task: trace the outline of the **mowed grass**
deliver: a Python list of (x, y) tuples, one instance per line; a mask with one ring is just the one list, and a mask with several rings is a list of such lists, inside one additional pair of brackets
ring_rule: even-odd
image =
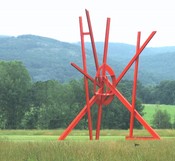
[[(59, 137), (64, 130), (0, 130), (0, 141), (13, 142), (42, 142), (57, 141)], [(125, 141), (125, 137), (128, 136), (129, 132), (129, 130), (123, 130), (117, 129), (109, 130), (105, 129), (107, 130), (101, 130), (100, 133), (100, 140), (103, 141)], [(89, 141), (89, 135), (88, 130), (73, 130), (66, 138), (65, 140), (68, 141), (76, 141), (80, 142)], [(175, 130), (173, 129), (167, 129), (163, 130), (159, 129), (155, 129), (155, 131), (159, 134), (162, 139), (167, 138), (175, 138)], [(134, 136), (142, 136), (140, 137), (146, 136), (150, 136), (150, 135), (147, 131), (143, 129), (139, 130), (138, 129), (134, 129)], [(95, 140), (95, 129), (93, 132), (94, 138)]]
[[(124, 136), (127, 136), (129, 132), (128, 130), (119, 130), (101, 130), (101, 136), (99, 141), (88, 141), (88, 130), (73, 130), (67, 138), (63, 141), (57, 141), (58, 136), (64, 131), (62, 130), (0, 130), (0, 161), (154, 161), (164, 161), (166, 160), (170, 161), (174, 161), (175, 155), (175, 130), (155, 130), (161, 136), (161, 140), (143, 141), (133, 140), (135, 141), (126, 141)], [(146, 130), (134, 130), (134, 136), (143, 136), (147, 135)]]
[(156, 111), (156, 110), (160, 110), (164, 111), (165, 110), (170, 114), (171, 118), (171, 122), (172, 124), (175, 120), (175, 105), (166, 105), (160, 104), (162, 105), (156, 104), (144, 104), (144, 114), (143, 118), (151, 125), (152, 125), (153, 116)]

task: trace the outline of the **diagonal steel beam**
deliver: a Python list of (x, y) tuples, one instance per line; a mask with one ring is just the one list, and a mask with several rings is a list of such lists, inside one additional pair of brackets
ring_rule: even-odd
[[(75, 127), (84, 116), (87, 112), (87, 108), (88, 108), (86, 104), (84, 107), (74, 119), (69, 125), (66, 129), (60, 136), (58, 139), (59, 140), (64, 140)], [(93, 107), (92, 106), (95, 102), (97, 98), (97, 97), (95, 94), (89, 101), (89, 108)]]
[[(106, 85), (110, 88), (115, 95), (127, 109), (131, 112), (132, 112), (132, 106), (127, 100), (114, 86), (106, 79), (105, 80)], [(145, 129), (147, 129), (148, 132), (156, 139), (160, 139), (160, 137), (153, 129), (143, 118), (137, 111), (136, 108), (134, 111), (134, 115), (137, 120), (142, 124)]]
[(116, 85), (117, 85), (126, 73), (135, 61), (144, 49), (146, 46), (156, 33), (156, 31), (153, 31), (149, 36), (144, 43), (136, 52), (134, 56), (128, 64), (121, 73), (116, 80)]

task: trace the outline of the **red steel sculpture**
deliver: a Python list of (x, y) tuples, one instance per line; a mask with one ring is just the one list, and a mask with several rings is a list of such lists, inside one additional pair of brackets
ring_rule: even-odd
[[(64, 140), (69, 134), (73, 129), (85, 115), (87, 113), (88, 118), (89, 140), (93, 140), (92, 128), (91, 107), (96, 103), (98, 106), (97, 124), (96, 131), (96, 140), (98, 140), (100, 135), (100, 130), (102, 115), (102, 106), (110, 104), (115, 95), (130, 112), (130, 125), (129, 136), (126, 137), (127, 140), (137, 139), (148, 140), (155, 139), (159, 140), (160, 138), (158, 134), (154, 130), (143, 118), (137, 111), (135, 108), (136, 100), (137, 79), (138, 75), (138, 69), (139, 57), (141, 53), (152, 38), (155, 35), (156, 31), (152, 32), (143, 44), (144, 45), (140, 46), (140, 42), (141, 32), (138, 32), (137, 39), (136, 51), (133, 57), (117, 78), (112, 68), (107, 64), (107, 58), (108, 44), (110, 25), (110, 18), (107, 18), (106, 27), (105, 41), (104, 46), (103, 60), (102, 65), (99, 65), (94, 39), (90, 18), (89, 11), (85, 9), (87, 20), (88, 27), (90, 32), (84, 32), (83, 29), (82, 17), (79, 17), (80, 32), (81, 40), (82, 57), (83, 65), (83, 69), (82, 69), (74, 63), (71, 63), (71, 65), (84, 75), (84, 84), (85, 88), (86, 104), (84, 107), (70, 124), (67, 128), (60, 136), (57, 140)], [(132, 95), (132, 103), (129, 102), (121, 93), (117, 88), (117, 85), (127, 72), (134, 63), (135, 63), (134, 71), (134, 75)], [(86, 55), (84, 37), (85, 35), (89, 35), (90, 37), (92, 48), (95, 64), (96, 70), (96, 74), (95, 78), (92, 77), (87, 73)], [(133, 136), (134, 119), (137, 119), (144, 128), (150, 133), (150, 137), (139, 137)], [(92, 98), (89, 98), (89, 91), (88, 80), (92, 81), (94, 85), (94, 94)]]

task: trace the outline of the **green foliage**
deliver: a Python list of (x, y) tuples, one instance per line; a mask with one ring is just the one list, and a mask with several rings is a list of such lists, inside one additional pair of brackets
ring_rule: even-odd
[(17, 128), (21, 120), (21, 118), (25, 112), (28, 103), (27, 98), (28, 91), (31, 87), (31, 80), (29, 75), (26, 69), (22, 63), (17, 61), (7, 62), (1, 61), (0, 64), (0, 92), (1, 90), (0, 97), (0, 106), (1, 120), (4, 128)]
[[(62, 128), (66, 128), (69, 124), (75, 117), (85, 105), (85, 97), (84, 84), (83, 80), (73, 80), (67, 83), (61, 83), (56, 80), (40, 81), (32, 83), (29, 75), (25, 67), (22, 63), (17, 61), (7, 62), (2, 61), (0, 64), (0, 91), (1, 89), (0, 98), (0, 128), (5, 129), (14, 129), (18, 128), (29, 129), (47, 129)], [(129, 125), (129, 118), (130, 118), (128, 110), (125, 108), (119, 100), (115, 98), (113, 102), (107, 107), (103, 107), (102, 129), (108, 128), (112, 129), (117, 128), (124, 129), (128, 129)], [(132, 82), (126, 80), (120, 82), (118, 88), (125, 97), (131, 102)], [(84, 116), (80, 122), (75, 128), (82, 129), (87, 129), (87, 115)], [(93, 128), (97, 127), (96, 126), (97, 111), (98, 109), (97, 104), (92, 107)], [(140, 102), (137, 99), (136, 108), (142, 116), (142, 113), (143, 108)], [(89, 84), (90, 97), (94, 96), (93, 91), (93, 85), (90, 81)], [(134, 127), (138, 128), (141, 126), (136, 122)]]
[[(0, 129), (5, 129), (6, 128), (7, 120), (6, 116), (5, 115), (4, 110), (1, 109), (0, 120)], [(2, 111), (3, 111), (3, 112), (2, 113)]]
[(145, 86), (147, 87), (142, 86), (139, 90), (139, 95), (138, 95), (140, 99), (141, 99), (143, 103), (150, 104), (161, 104), (174, 105), (175, 103), (175, 81), (173, 80), (165, 80), (167, 81), (163, 81), (159, 84), (155, 86)]
[[(13, 129), (17, 128), (32, 129), (47, 129), (62, 128), (66, 128), (69, 124), (75, 117), (85, 105), (84, 84), (83, 80), (73, 80), (68, 83), (61, 83), (55, 80), (50, 80), (42, 82), (40, 81), (32, 83), (29, 75), (26, 69), (21, 62), (0, 62), (0, 87), (1, 91), (0, 96), (0, 102), (1, 100), (0, 109), (1, 113), (0, 118), (0, 128), (6, 128)], [(115, 99), (108, 107), (103, 107), (103, 117), (102, 128), (108, 128), (112, 129), (114, 128), (127, 129), (129, 126), (129, 112), (122, 104), (119, 100)], [(121, 92), (129, 101), (131, 100), (132, 82), (124, 80), (120, 83), (118, 88)], [(80, 122), (75, 128), (82, 129), (87, 129), (87, 116), (85, 115)], [(93, 127), (96, 128), (97, 106), (95, 104), (92, 108)], [(139, 101), (137, 101), (136, 107), (138, 111), (142, 114), (142, 107)], [(89, 82), (90, 98), (93, 94), (93, 84)], [(136, 122), (135, 127), (139, 128), (141, 126)]]
[[(70, 81), (70, 83), (62, 84), (57, 81), (51, 80), (43, 82), (35, 82), (32, 87), (29, 93), (30, 97), (29, 96), (31, 106), (25, 114), (22, 121), (21, 127), (24, 128), (34, 128), (45, 129), (50, 128), (48, 129), (59, 128), (66, 128), (67, 126), (81, 109), (84, 105), (85, 104), (84, 99), (84, 93), (83, 82), (74, 80)], [(84, 124), (82, 125), (83, 119), (80, 124), (76, 127), (79, 128), (84, 128)]]
[(154, 128), (161, 129), (165, 129), (172, 128), (171, 119), (170, 115), (166, 110), (162, 111), (161, 110), (157, 110), (153, 116), (152, 125), (153, 123)]
[(156, 88), (157, 99), (160, 103), (161, 104), (175, 104), (175, 81), (162, 81)]
[(31, 107), (30, 107), (29, 111), (26, 111), (21, 121), (21, 125), (20, 127), (27, 129), (35, 129), (36, 127), (36, 123), (38, 120), (38, 116), (40, 112), (40, 109), (39, 108)]

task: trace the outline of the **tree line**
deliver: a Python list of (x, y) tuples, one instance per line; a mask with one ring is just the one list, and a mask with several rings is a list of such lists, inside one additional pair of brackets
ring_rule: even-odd
[[(45, 129), (62, 128), (66, 128), (68, 125), (85, 105), (84, 85), (83, 80), (72, 80), (66, 83), (61, 83), (57, 80), (53, 80), (33, 82), (32, 81), (28, 72), (24, 65), (18, 61), (1, 61), (0, 64), (0, 129)], [(102, 128), (113, 128), (128, 129), (129, 125), (129, 112), (122, 104), (118, 99), (114, 99), (114, 100), (108, 107), (103, 107), (103, 111)], [(119, 89), (125, 96), (129, 100), (131, 100), (131, 91), (132, 86), (130, 81), (124, 81), (119, 84)], [(93, 126), (95, 129), (96, 123), (96, 119), (98, 106), (94, 105), (91, 110), (92, 112)], [(87, 116), (85, 116), (76, 127), (80, 129), (87, 129)], [(142, 115), (143, 107), (140, 101), (137, 101), (137, 109)], [(91, 94), (89, 95), (93, 96), (93, 85), (89, 82)], [(136, 127), (140, 128), (140, 124), (136, 122)]]
[[(66, 128), (84, 106), (85, 104), (84, 86), (83, 79), (79, 80), (72, 80), (66, 83), (60, 83), (59, 81), (55, 80), (32, 82), (30, 75), (25, 67), (22, 62), (16, 61), (0, 61), (0, 129), (43, 129)], [(130, 113), (122, 104), (117, 98), (114, 98), (113, 102), (109, 105), (103, 108), (102, 125), (102, 129), (112, 129), (116, 128), (121, 129), (128, 129), (129, 127)], [(142, 115), (144, 114), (143, 111), (144, 108), (141, 102), (148, 103), (152, 103), (154, 94), (155, 90), (161, 92), (163, 84), (164, 83), (167, 87), (166, 82), (163, 82), (158, 86), (154, 87), (145, 87), (140, 83), (138, 83), (138, 95), (136, 103), (136, 108), (138, 112)], [(117, 88), (129, 101), (131, 101), (132, 85), (132, 81), (126, 80), (122, 80), (119, 84)], [(98, 108), (95, 104), (91, 109), (92, 113), (93, 128), (97, 127), (96, 126), (96, 120)], [(79, 123), (75, 128), (82, 129), (87, 129), (87, 116), (85, 116)], [(90, 90), (90, 95), (93, 96), (93, 84), (89, 82)], [(141, 128), (141, 125), (135, 120), (135, 128)], [(170, 91), (174, 88), (169, 88)]]
[(158, 85), (152, 86), (144, 86), (141, 84), (140, 84), (138, 92), (138, 96), (141, 100), (143, 103), (147, 104), (160, 104), (175, 105), (175, 81), (173, 80), (164, 80), (166, 81), (161, 81)]

